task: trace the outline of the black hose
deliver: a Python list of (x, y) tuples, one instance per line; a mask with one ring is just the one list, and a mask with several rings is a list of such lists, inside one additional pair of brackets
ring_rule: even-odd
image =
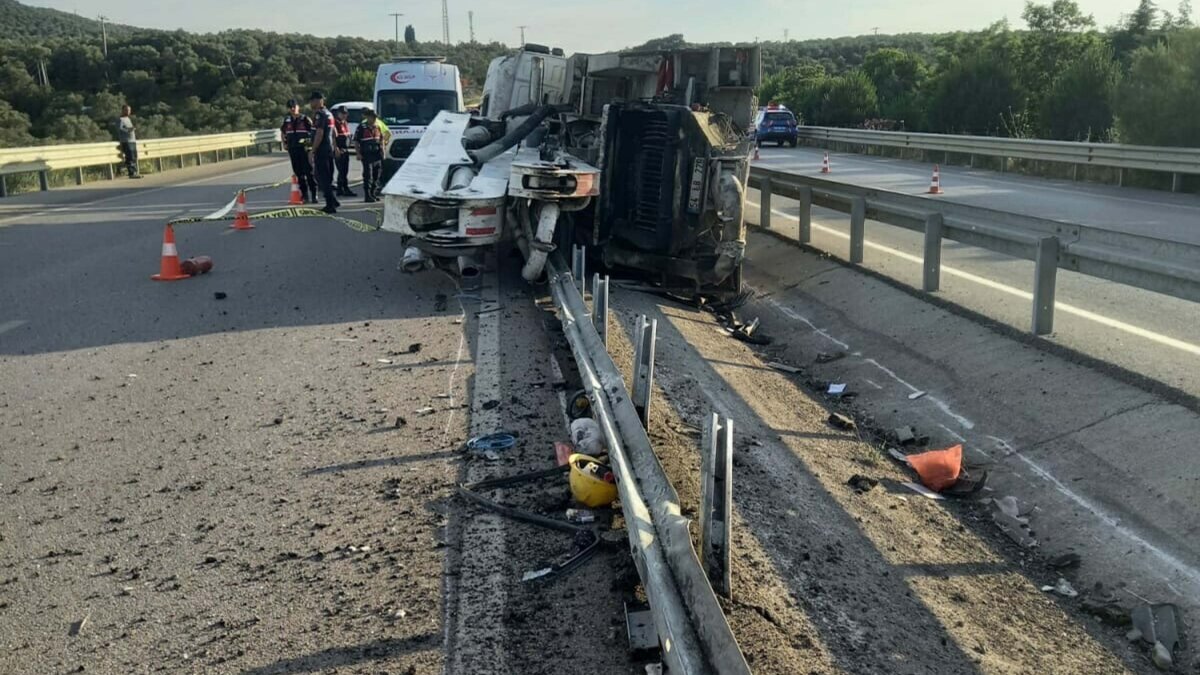
[(496, 141), (474, 152), (469, 151), (477, 166), (481, 166), (502, 154), (523, 140), (539, 126), (554, 110), (554, 106), (540, 106), (533, 113), (514, 129)]

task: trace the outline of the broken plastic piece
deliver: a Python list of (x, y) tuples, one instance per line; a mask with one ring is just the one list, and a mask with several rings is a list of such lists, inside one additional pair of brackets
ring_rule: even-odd
[(817, 354), (816, 362), (822, 364), (829, 363), (844, 358), (847, 354), (843, 352), (825, 353), (824, 352)]
[(852, 430), (856, 429), (856, 424), (853, 419), (840, 413), (832, 413), (827, 420), (830, 425), (836, 428), (844, 430)]
[(1044, 586), (1040, 589), (1044, 592), (1052, 592), (1063, 597), (1072, 598), (1077, 597), (1079, 594), (1073, 587), (1067, 579), (1063, 578), (1059, 578), (1056, 584)]
[(933, 500), (943, 500), (946, 498), (920, 484), (909, 482), (905, 482), (901, 485), (919, 494)]
[(956, 483), (962, 471), (962, 456), (963, 446), (959, 444), (946, 449), (926, 452), (908, 456), (908, 461), (920, 477), (922, 484), (934, 491), (940, 492)]
[(831, 395), (840, 395), (845, 393), (847, 385), (843, 383), (838, 383), (836, 384), (830, 384), (828, 388), (827, 393)]
[(765, 364), (770, 368), (792, 374), (798, 374), (802, 372), (800, 368), (777, 362), (769, 362)]

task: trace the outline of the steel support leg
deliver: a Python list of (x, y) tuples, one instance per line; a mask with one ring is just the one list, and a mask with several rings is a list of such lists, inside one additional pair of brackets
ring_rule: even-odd
[(811, 242), (811, 230), (812, 208), (813, 195), (811, 187), (802, 187), (799, 192), (799, 224), (798, 239), (800, 243), (806, 244)]
[(593, 295), (592, 318), (593, 324), (597, 331), (601, 342), (607, 351), (608, 343), (607, 337), (609, 298), (609, 278), (606, 274), (602, 279), (597, 272), (593, 277)]
[(1036, 260), (1033, 307), (1032, 332), (1036, 335), (1046, 335), (1053, 332), (1055, 302), (1056, 278), (1058, 266), (1059, 246), (1059, 238), (1051, 236), (1040, 239), (1037, 250)]
[(864, 259), (866, 202), (863, 197), (855, 197), (852, 201), (850, 232), (850, 242), (849, 261), (853, 264), (861, 264)]
[(764, 228), (771, 229), (771, 213), (772, 187), (770, 178), (763, 178), (760, 185), (760, 212), (759, 225)]
[(653, 381), (657, 327), (657, 321), (648, 319), (645, 315), (640, 315), (637, 323), (633, 380), (632, 401), (644, 427), (648, 429)]
[(727, 598), (731, 598), (731, 563), (732, 485), (733, 424), (727, 417), (723, 423), (717, 414), (713, 413), (705, 430), (701, 460), (701, 507), (699, 517), (700, 522), (701, 564), (715, 592)]
[(937, 291), (940, 287), (940, 273), (943, 227), (944, 218), (941, 213), (932, 213), (926, 216), (924, 240), (923, 277), (923, 290), (929, 292)]
[(43, 170), (38, 172), (40, 189), (42, 191), (48, 191), (49, 189), (48, 170)]

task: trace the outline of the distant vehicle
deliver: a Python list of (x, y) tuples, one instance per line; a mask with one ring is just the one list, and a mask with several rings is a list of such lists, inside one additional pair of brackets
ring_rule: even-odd
[(754, 121), (754, 135), (756, 143), (760, 148), (766, 142), (777, 142), (780, 147), (786, 143), (795, 148), (798, 143), (798, 122), (796, 116), (784, 106), (772, 103), (767, 106), (759, 109)]
[(373, 106), (372, 102), (366, 101), (350, 101), (336, 104), (329, 109), (334, 110), (344, 107), (348, 113), (348, 123), (351, 136), (353, 136), (359, 124), (362, 120), (364, 110)]
[(383, 177), (385, 183), (409, 156), (436, 115), (441, 111), (463, 112), (465, 107), (459, 70), (457, 66), (444, 63), (444, 57), (399, 57), (378, 67), (375, 90), (375, 109), (380, 119), (391, 129), (392, 141), (385, 154)]

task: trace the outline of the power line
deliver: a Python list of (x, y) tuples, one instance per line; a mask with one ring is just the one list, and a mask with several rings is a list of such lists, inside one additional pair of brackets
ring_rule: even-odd
[(404, 15), (401, 13), (391, 13), (388, 15), (393, 16), (395, 25), (395, 35), (394, 39), (395, 45), (398, 49), (400, 40), (399, 33), (399, 18)]

